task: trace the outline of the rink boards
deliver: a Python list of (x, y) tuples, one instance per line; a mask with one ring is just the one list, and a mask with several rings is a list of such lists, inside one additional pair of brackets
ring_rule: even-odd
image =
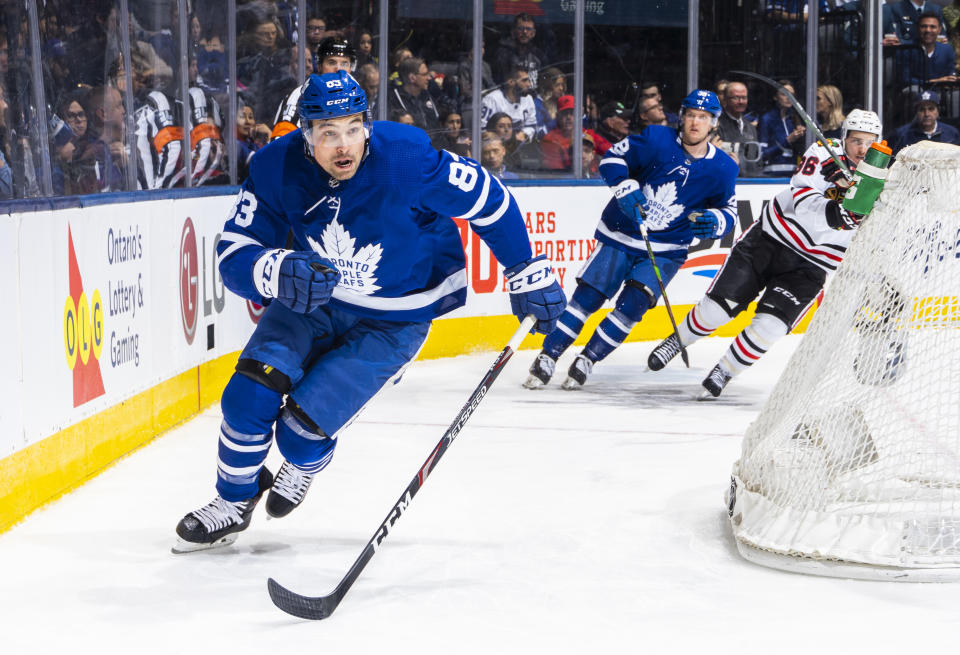
[[(183, 196), (171, 192), (159, 199), (135, 202), (136, 193), (63, 202), (56, 208), (27, 207), (22, 212), (0, 216), (0, 267), (8, 310), (0, 326), (0, 338), (11, 354), (0, 373), (0, 533), (29, 512), (83, 482), (120, 457), (219, 399), (242, 345), (254, 329), (262, 309), (226, 291), (215, 266), (215, 248), (235, 195), (231, 195)], [(568, 297), (576, 286), (576, 275), (596, 246), (593, 236), (600, 209), (610, 198), (608, 187), (598, 184), (511, 187), (524, 214), (534, 253), (551, 256)], [(435, 323), (420, 358), (432, 358), (500, 348), (515, 328), (499, 265), (486, 247), (463, 221), (458, 221), (465, 249), (469, 289), (467, 305)], [(679, 317), (703, 294), (740, 229), (721, 243), (695, 244), (687, 263), (669, 287), (670, 301)], [(745, 184), (737, 188), (742, 224), (746, 226), (783, 184)], [(662, 305), (652, 309), (631, 335), (630, 340), (658, 339), (669, 333), (670, 325)], [(543, 337), (528, 337), (523, 347), (537, 347)], [(743, 321), (726, 327), (724, 334), (736, 333)], [(603, 315), (603, 311), (588, 324), (587, 335)]]

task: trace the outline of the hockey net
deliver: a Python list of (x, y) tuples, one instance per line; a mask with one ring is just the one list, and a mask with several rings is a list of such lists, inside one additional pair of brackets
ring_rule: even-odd
[(879, 201), (860, 227), (810, 327), (761, 412), (744, 437), (740, 459), (734, 465), (727, 506), (738, 549), (746, 559), (777, 568), (844, 577), (919, 580), (960, 579), (960, 147), (927, 142), (908, 147), (898, 155)]

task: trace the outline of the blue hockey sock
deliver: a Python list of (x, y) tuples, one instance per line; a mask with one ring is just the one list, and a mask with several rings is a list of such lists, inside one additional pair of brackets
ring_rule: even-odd
[(278, 448), (285, 458), (298, 469), (307, 473), (316, 474), (328, 465), (333, 456), (337, 441), (335, 437), (331, 438), (321, 431), (316, 431), (307, 427), (288, 409), (284, 409), (281, 413), (276, 426), (276, 435)]
[(266, 458), (273, 439), (273, 426), (280, 409), (283, 395), (241, 374), (234, 374), (224, 391), (221, 401), (221, 406), (224, 418), (221, 424), (218, 454), (217, 493), (226, 500), (236, 502), (253, 497), (258, 493), (258, 474)]
[(640, 285), (628, 283), (623, 290), (618, 298), (616, 308), (603, 319), (583, 350), (583, 354), (595, 362), (603, 359), (607, 356), (625, 340), (633, 328), (650, 306), (650, 297)]
[(587, 318), (599, 309), (605, 299), (601, 293), (589, 285), (579, 283), (565, 310), (558, 320), (556, 329), (545, 338), (543, 346), (543, 351), (555, 360), (574, 342), (581, 331)]

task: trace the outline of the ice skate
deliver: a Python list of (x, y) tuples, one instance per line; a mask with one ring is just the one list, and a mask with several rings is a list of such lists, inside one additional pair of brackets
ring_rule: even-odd
[(176, 530), (178, 537), (177, 543), (172, 547), (172, 552), (179, 554), (229, 545), (235, 541), (239, 533), (248, 527), (255, 507), (263, 494), (273, 483), (273, 476), (267, 468), (263, 467), (259, 474), (258, 480), (259, 492), (253, 497), (242, 501), (234, 502), (227, 501), (218, 495), (214, 500), (205, 506), (186, 515), (178, 524)]
[(591, 373), (594, 362), (585, 355), (579, 354), (568, 369), (568, 376), (561, 386), (566, 390), (573, 390), (581, 388), (584, 384), (587, 378)]
[(680, 351), (680, 343), (677, 337), (676, 333), (674, 333), (660, 343), (650, 354), (647, 361), (648, 368), (652, 371), (658, 371), (664, 368)]
[(555, 371), (556, 360), (545, 353), (540, 353), (531, 366), (529, 370), (530, 375), (522, 385), (528, 389), (538, 389), (548, 384)]
[[(717, 364), (706, 378), (702, 381), (702, 385), (711, 396), (715, 398), (720, 396), (723, 390), (727, 384), (733, 377), (727, 370), (723, 368), (721, 364)], [(702, 394), (701, 398), (707, 398), (706, 394)]]
[(315, 475), (301, 471), (285, 459), (268, 494), (265, 506), (268, 517), (281, 518), (293, 511), (303, 500)]

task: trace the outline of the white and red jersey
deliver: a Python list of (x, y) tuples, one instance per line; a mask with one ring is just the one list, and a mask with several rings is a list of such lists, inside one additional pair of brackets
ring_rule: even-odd
[[(842, 191), (822, 176), (822, 165), (832, 160), (827, 150), (821, 143), (814, 143), (805, 152), (797, 170), (791, 178), (789, 188), (777, 194), (763, 210), (760, 220), (763, 231), (813, 263), (829, 272), (835, 270), (842, 260), (855, 230), (838, 230), (829, 226), (826, 219), (827, 208), (830, 202), (842, 202)], [(831, 146), (837, 155), (843, 152), (840, 143), (831, 139)]]

